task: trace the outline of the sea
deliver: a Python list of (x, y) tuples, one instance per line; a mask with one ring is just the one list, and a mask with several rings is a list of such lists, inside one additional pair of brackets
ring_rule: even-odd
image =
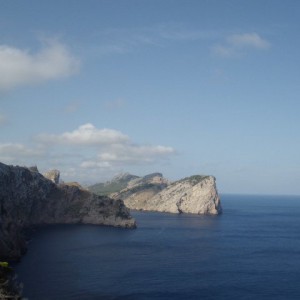
[(146, 212), (131, 212), (138, 224), (138, 229), (126, 229), (87, 225), (55, 225), (37, 229), (32, 235), (27, 254), (15, 266), (18, 280), (22, 282), (24, 299), (35, 300), (145, 300), (168, 299), (172, 300), (207, 299), (226, 299), (230, 300), (257, 299), (300, 299), (300, 196), (220, 195), (224, 214), (217, 216), (211, 216)]

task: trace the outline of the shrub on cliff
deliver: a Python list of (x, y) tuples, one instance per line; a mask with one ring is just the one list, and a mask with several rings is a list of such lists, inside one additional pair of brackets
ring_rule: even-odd
[(0, 262), (0, 299), (13, 299), (17, 300), (21, 299), (20, 292), (21, 288), (16, 282), (12, 268), (11, 268), (7, 262)]

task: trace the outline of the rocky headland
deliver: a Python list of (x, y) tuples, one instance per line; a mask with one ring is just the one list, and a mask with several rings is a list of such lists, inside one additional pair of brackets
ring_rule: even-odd
[(78, 184), (73, 183), (69, 184), (58, 184), (59, 176), (58, 171), (50, 172), (44, 176), (38, 172), (37, 168), (30, 168), (15, 166), (10, 166), (0, 163), (0, 261), (6, 259), (17, 259), (26, 251), (26, 238), (24, 234), (24, 230), (33, 226), (51, 224), (68, 224), (79, 223), (105, 225), (128, 228), (133, 228), (136, 226), (135, 221), (130, 215), (129, 210), (120, 199), (115, 200), (104, 196), (98, 196), (83, 188)]
[[(222, 209), (219, 196), (217, 190), (215, 177), (211, 176), (196, 175), (179, 180), (172, 183), (163, 177), (161, 173), (154, 173), (143, 177), (139, 177), (128, 174), (123, 174), (123, 176), (119, 176), (106, 184), (106, 187), (109, 186), (117, 187), (120, 179), (124, 188), (109, 194), (110, 198), (123, 200), (127, 207), (134, 210), (153, 211), (175, 213), (188, 213), (199, 214), (216, 215), (221, 213)], [(102, 194), (101, 186), (98, 186), (98, 192)]]

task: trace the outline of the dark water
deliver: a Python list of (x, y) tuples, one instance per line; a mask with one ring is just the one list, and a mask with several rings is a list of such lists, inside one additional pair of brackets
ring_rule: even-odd
[(16, 267), (19, 278), (24, 284), (24, 295), (31, 300), (88, 299), (126, 299), (130, 300), (161, 299), (300, 299), (300, 197), (273, 196), (241, 196), (223, 195), (222, 200), (224, 214), (216, 217), (151, 213), (133, 213), (139, 225), (137, 230), (128, 230), (85, 225), (53, 226), (37, 231), (34, 235), (27, 254)]

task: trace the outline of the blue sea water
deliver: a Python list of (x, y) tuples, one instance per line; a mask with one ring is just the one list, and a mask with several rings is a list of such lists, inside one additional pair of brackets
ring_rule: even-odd
[(141, 300), (170, 299), (174, 300), (189, 299), (300, 299), (300, 196), (260, 196), (222, 195), (222, 202), (224, 213), (220, 216), (203, 216), (183, 214), (179, 215), (171, 214), (133, 212), (138, 224), (137, 230), (131, 230), (85, 225), (56, 225), (37, 230), (34, 234), (27, 253), (16, 267), (19, 278), (24, 284), (24, 296), (31, 300), (85, 300), (116, 299)]

